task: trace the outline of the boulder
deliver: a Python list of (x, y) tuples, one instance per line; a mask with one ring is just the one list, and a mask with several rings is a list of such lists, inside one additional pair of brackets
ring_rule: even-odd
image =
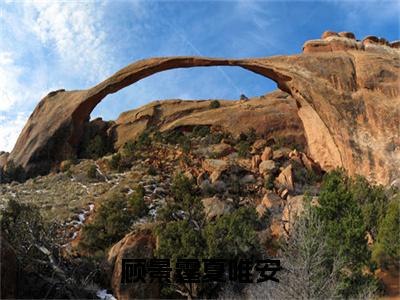
[(251, 163), (251, 167), (253, 170), (258, 169), (259, 165), (261, 162), (261, 160), (260, 155), (253, 155)]
[(233, 152), (234, 152), (234, 148), (230, 145), (225, 143), (219, 143), (221, 144), (212, 145), (208, 147), (209, 152), (218, 157), (222, 157), (228, 155)]
[(12, 247), (2, 235), (0, 238), (0, 248), (1, 256), (0, 254), (1, 261), (0, 259), (1, 273), (1, 299), (16, 299), (18, 295), (17, 294), (17, 276), (18, 274), (16, 253)]
[(257, 205), (256, 210), (257, 213), (259, 218), (263, 218), (267, 212), (268, 210), (268, 209), (265, 205), (261, 203), (262, 204)]
[(227, 161), (219, 159), (205, 159), (202, 164), (203, 169), (209, 173), (217, 172), (222, 173), (222, 172), (227, 170), (229, 166), (229, 164)]
[(240, 183), (244, 185), (251, 184), (257, 183), (256, 182), (256, 180), (253, 174), (248, 174), (244, 176), (244, 177), (240, 179)]
[(148, 280), (144, 283), (140, 282), (133, 284), (129, 284), (125, 285), (121, 284), (122, 266), (122, 259), (126, 258), (137, 259), (146, 259), (153, 258), (153, 253), (156, 246), (156, 239), (152, 234), (152, 230), (144, 227), (134, 232), (128, 234), (111, 248), (108, 253), (107, 260), (111, 270), (112, 274), (111, 284), (114, 296), (118, 299), (128, 299), (139, 298), (141, 299), (160, 298), (160, 287), (157, 280), (151, 282)]
[(233, 206), (229, 203), (218, 198), (219, 197), (213, 196), (215, 197), (201, 199), (201, 201), (204, 207), (204, 212), (208, 220), (212, 220), (232, 211), (233, 210)]
[(276, 167), (276, 165), (274, 161), (272, 160), (267, 160), (262, 162), (261, 162), (259, 166), (259, 170), (260, 174), (265, 175), (271, 173)]
[(275, 180), (276, 185), (281, 188), (286, 189), (287, 189), (290, 191), (294, 191), (294, 182), (293, 178), (292, 165), (290, 164), (285, 168), (284, 168)]
[(265, 139), (259, 139), (255, 141), (252, 146), (252, 152), (255, 153), (256, 153), (260, 151), (266, 146), (267, 142)]
[(206, 172), (199, 172), (201, 173), (197, 176), (196, 181), (197, 185), (199, 185), (200, 186), (203, 181), (209, 178), (208, 177), (208, 176)]
[(362, 41), (363, 44), (379, 44), (379, 38), (375, 36), (369, 35), (371, 36), (366, 36)]
[(278, 210), (282, 203), (282, 199), (279, 196), (272, 192), (267, 192), (264, 196), (262, 200), (262, 204), (269, 209), (274, 210)]
[(273, 151), (271, 147), (265, 147), (265, 148), (261, 156), (261, 160), (264, 161), (272, 159), (273, 155)]
[(288, 157), (292, 150), (284, 147), (285, 148), (280, 148), (274, 151), (273, 152), (273, 160), (277, 160), (281, 159), (285, 157)]
[(349, 32), (340, 32), (337, 34), (341, 37), (343, 37), (355, 40), (356, 38), (354, 34), (355, 33)]
[(321, 39), (325, 39), (329, 37), (333, 37), (332, 36), (336, 37), (339, 35), (335, 32), (331, 31), (327, 31), (323, 32), (323, 33), (321, 37)]
[(395, 40), (397, 41), (393, 41), (390, 43), (390, 47), (398, 49), (400, 48), (400, 40)]

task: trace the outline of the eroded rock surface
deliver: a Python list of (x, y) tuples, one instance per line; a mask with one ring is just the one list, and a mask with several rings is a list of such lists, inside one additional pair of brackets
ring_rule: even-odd
[[(400, 118), (399, 77), (400, 58), (398, 49), (382, 39), (367, 38), (360, 42), (347, 33), (342, 35), (328, 34), (321, 40), (307, 42), (304, 47), (304, 53), (298, 55), (243, 59), (219, 59), (200, 57), (169, 57), (145, 59), (134, 63), (119, 71), (101, 83), (87, 90), (75, 91), (67, 91), (61, 90), (51, 93), (41, 100), (29, 119), (8, 159), (14, 160), (16, 164), (21, 165), (31, 174), (48, 172), (55, 162), (59, 162), (76, 153), (82, 136), (84, 127), (94, 107), (105, 97), (139, 80), (158, 72), (170, 69), (203, 66), (239, 66), (274, 80), (280, 89), (290, 94), (295, 100), (304, 128), (310, 156), (326, 170), (339, 166), (344, 167), (351, 174), (359, 173), (374, 181), (387, 184), (400, 176)], [(187, 122), (182, 118), (175, 123), (171, 122), (167, 127), (182, 126), (195, 121), (204, 124), (206, 118), (220, 118), (215, 109), (212, 113), (198, 111), (198, 116)], [(229, 110), (235, 126), (246, 121), (249, 115), (235, 119), (237, 110), (234, 105), (251, 105), (246, 101), (240, 104), (226, 104), (217, 110)], [(222, 118), (218, 121), (225, 126), (230, 127), (229, 119)], [(157, 113), (156, 107), (148, 106), (148, 114)], [(144, 123), (146, 120), (146, 112), (142, 112)], [(288, 120), (282, 118), (282, 128)], [(119, 130), (122, 137), (124, 132), (121, 125)], [(267, 121), (269, 113), (265, 113)]]
[(111, 248), (108, 255), (108, 262), (112, 267), (112, 276), (111, 283), (114, 295), (119, 299), (130, 299), (134, 298), (145, 299), (150, 298), (152, 299), (159, 298), (159, 284), (157, 281), (144, 283), (130, 284), (125, 285), (121, 284), (122, 266), (122, 259), (126, 258), (129, 259), (133, 259), (137, 258), (146, 259), (153, 258), (153, 251), (156, 246), (156, 241), (150, 229), (143, 228), (143, 229), (128, 234), (120, 241)]

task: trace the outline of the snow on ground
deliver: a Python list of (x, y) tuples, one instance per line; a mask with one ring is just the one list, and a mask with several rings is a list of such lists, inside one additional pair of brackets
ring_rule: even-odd
[(106, 289), (102, 290), (97, 291), (96, 296), (103, 300), (117, 300), (112, 294), (108, 294)]

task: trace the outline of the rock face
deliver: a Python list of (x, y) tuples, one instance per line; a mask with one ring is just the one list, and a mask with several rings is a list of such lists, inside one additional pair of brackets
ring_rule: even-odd
[(295, 100), (286, 93), (278, 91), (264, 96), (252, 98), (243, 103), (239, 100), (219, 100), (220, 105), (219, 109), (210, 109), (211, 100), (164, 100), (152, 102), (137, 109), (122, 113), (110, 130), (110, 134), (114, 139), (115, 147), (118, 149), (128, 141), (134, 139), (149, 127), (156, 128), (162, 132), (179, 128), (188, 128), (200, 125), (207, 126), (229, 132), (236, 137), (252, 128), (256, 129), (257, 133), (267, 138), (278, 137), (284, 137), (300, 144), (305, 144), (304, 132), (301, 121), (297, 114), (297, 108)]
[(128, 299), (137, 298), (141, 299), (154, 298), (159, 298), (160, 289), (157, 281), (151, 282), (130, 284), (126, 285), (121, 284), (122, 264), (122, 258), (139, 259), (153, 258), (153, 251), (156, 246), (156, 240), (152, 235), (150, 229), (143, 229), (138, 232), (133, 232), (128, 234), (120, 241), (111, 248), (108, 254), (108, 262), (112, 267), (112, 276), (111, 283), (114, 296), (118, 299)]
[[(385, 184), (389, 183), (400, 175), (400, 125), (399, 70), (400, 64), (399, 49), (379, 38), (377, 42), (370, 38), (362, 42), (356, 41), (350, 34), (326, 34), (322, 40), (308, 41), (304, 46), (304, 53), (298, 55), (243, 59), (217, 59), (201, 57), (169, 57), (145, 59), (132, 64), (121, 70), (99, 84), (87, 90), (75, 91), (66, 91), (62, 90), (51, 93), (41, 100), (25, 126), (9, 158), (25, 168), (30, 174), (47, 172), (54, 162), (59, 162), (76, 152), (81, 138), (84, 126), (95, 106), (106, 96), (155, 73), (170, 69), (205, 66), (238, 66), (274, 80), (281, 90), (289, 94), (296, 104), (299, 116), (304, 126), (310, 157), (326, 170), (339, 166), (347, 169), (350, 174), (360, 173), (370, 179)], [(257, 105), (248, 105), (251, 100), (241, 103), (230, 103), (212, 111), (198, 111), (196, 118), (191, 118), (189, 123), (193, 124), (195, 119), (202, 124), (207, 123), (206, 118), (216, 118), (221, 126), (232, 127), (237, 126), (250, 119), (244, 119), (243, 115), (236, 115), (235, 105), (248, 106), (248, 110), (257, 110)], [(158, 114), (157, 103), (146, 107), (147, 111), (141, 111), (143, 127), (147, 121), (146, 114)], [(187, 125), (187, 119), (182, 118), (165, 126), (164, 129)], [(117, 121), (116, 133), (120, 137), (124, 135), (123, 126)], [(226, 110), (230, 113), (230, 119), (220, 117), (220, 112)], [(286, 123), (293, 120), (281, 119), (280, 128), (284, 128)], [(265, 123), (269, 121), (268, 112), (265, 112)]]

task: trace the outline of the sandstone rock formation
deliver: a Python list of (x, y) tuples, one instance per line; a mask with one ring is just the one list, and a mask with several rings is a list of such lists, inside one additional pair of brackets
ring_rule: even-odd
[(137, 109), (122, 113), (110, 130), (110, 134), (114, 139), (115, 148), (119, 149), (128, 141), (134, 139), (149, 127), (156, 128), (162, 132), (178, 128), (189, 128), (198, 125), (205, 125), (231, 133), (236, 137), (243, 132), (248, 132), (250, 128), (256, 129), (258, 134), (263, 135), (268, 139), (275, 137), (283, 137), (301, 145), (305, 143), (304, 132), (301, 121), (297, 114), (296, 101), (286, 93), (278, 91), (261, 97), (251, 98), (244, 103), (240, 101), (219, 100), (221, 106), (217, 109), (209, 109), (211, 100), (165, 100), (152, 102)]
[[(274, 80), (280, 89), (294, 97), (305, 131), (310, 157), (326, 170), (339, 166), (346, 168), (350, 174), (360, 173), (375, 181), (387, 184), (400, 176), (400, 123), (399, 72), (400, 63), (399, 49), (381, 39), (376, 40), (369, 38), (361, 42), (356, 40), (349, 34), (325, 34), (324, 39), (306, 42), (304, 46), (304, 53), (298, 55), (243, 59), (219, 59), (200, 57), (169, 57), (145, 59), (132, 64), (114, 74), (109, 78), (88, 90), (72, 91), (59, 90), (51, 93), (41, 100), (26, 124), (9, 158), (25, 168), (29, 174), (48, 172), (54, 162), (58, 162), (75, 153), (83, 133), (84, 126), (95, 106), (106, 96), (155, 73), (169, 69), (206, 66), (238, 66)], [(223, 105), (222, 109), (229, 109), (233, 106)], [(237, 119), (235, 125), (240, 124), (242, 120)], [(180, 120), (181, 125), (188, 124)], [(231, 109), (234, 117), (235, 109)]]
[(155, 238), (152, 236), (151, 229), (143, 228), (137, 232), (133, 232), (128, 234), (120, 241), (111, 248), (108, 254), (108, 262), (112, 267), (112, 276), (111, 283), (114, 295), (119, 299), (127, 299), (138, 298), (142, 299), (153, 298), (159, 298), (159, 285), (158, 281), (142, 283), (140, 282), (133, 284), (129, 284), (125, 285), (121, 284), (122, 266), (122, 259), (126, 258), (133, 259), (142, 259), (153, 258), (153, 251), (156, 246)]

